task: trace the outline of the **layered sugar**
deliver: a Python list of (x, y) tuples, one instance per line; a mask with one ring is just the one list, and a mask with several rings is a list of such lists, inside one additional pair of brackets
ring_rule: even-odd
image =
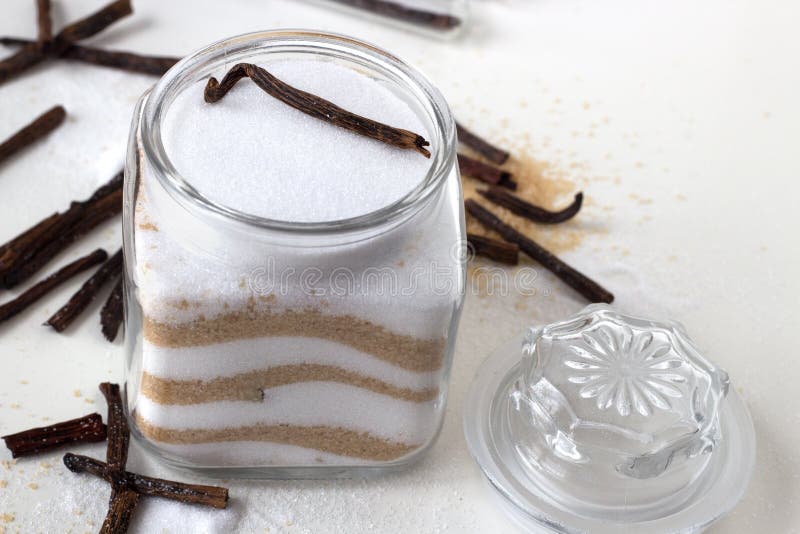
[[(440, 193), (407, 222), (343, 242), (310, 245), (280, 242), (181, 210), (157, 180), (152, 166), (140, 150), (134, 174), (138, 177), (132, 226), (136, 257), (133, 267), (136, 303), (130, 310), (141, 329), (129, 375), (129, 390), (136, 392), (132, 408), (137, 431), (168, 456), (185, 463), (212, 466), (355, 464), (366, 465), (400, 459), (429, 444), (441, 423), (449, 338), (458, 309), (463, 275), (454, 257), (461, 232), (457, 175), (453, 175)], [(292, 222), (329, 221), (363, 215), (397, 201), (423, 182), (431, 162), (417, 152), (390, 147), (307, 116), (268, 96), (248, 80), (243, 80), (216, 105), (202, 102), (202, 83), (187, 88), (171, 103), (163, 129), (165, 149), (176, 169), (208, 200), (253, 215)], [(360, 72), (326, 61), (256, 62), (284, 81), (325, 98), (350, 111), (430, 137), (414, 111), (388, 87)]]

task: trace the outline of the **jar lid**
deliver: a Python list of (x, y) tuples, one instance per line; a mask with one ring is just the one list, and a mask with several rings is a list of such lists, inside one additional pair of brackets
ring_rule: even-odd
[(530, 329), (493, 353), (477, 372), (465, 405), (464, 426), (469, 449), (504, 506), (526, 530), (542, 532), (699, 532), (730, 510), (745, 493), (755, 461), (755, 434), (746, 406), (729, 384), (728, 374), (701, 355), (682, 326), (675, 322), (657, 322), (622, 314), (607, 305), (592, 305), (564, 321)]

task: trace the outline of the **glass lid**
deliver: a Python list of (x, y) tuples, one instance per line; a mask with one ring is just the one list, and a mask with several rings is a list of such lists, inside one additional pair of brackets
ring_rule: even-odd
[(491, 355), (476, 375), (465, 406), (464, 425), (469, 448), (506, 509), (530, 532), (699, 532), (732, 508), (744, 493), (753, 468), (755, 452), (754, 432), (747, 408), (729, 384), (728, 374), (702, 356), (678, 322), (660, 322), (624, 315), (605, 305), (592, 305), (564, 321), (530, 329)]

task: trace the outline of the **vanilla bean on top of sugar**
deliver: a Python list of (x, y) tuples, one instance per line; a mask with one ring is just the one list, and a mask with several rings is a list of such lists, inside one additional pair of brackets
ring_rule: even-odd
[(16, 52), (0, 61), (0, 84), (22, 73), (31, 67), (43, 61), (49, 56), (58, 56), (76, 42), (92, 36), (100, 32), (118, 20), (132, 13), (132, 8), (129, 0), (115, 0), (91, 15), (66, 26), (50, 40), (42, 42), (42, 38), (52, 33), (51, 29), (46, 26), (50, 24), (50, 2), (37, 2), (37, 20), (39, 27), (39, 40), (23, 46)]
[(208, 80), (204, 95), (206, 103), (216, 103), (225, 96), (240, 79), (248, 77), (260, 88), (269, 95), (294, 108), (308, 115), (363, 136), (403, 149), (413, 149), (428, 158), (432, 155), (426, 147), (431, 145), (423, 136), (410, 131), (393, 127), (348, 111), (325, 99), (294, 87), (275, 77), (265, 69), (256, 65), (247, 63), (239, 63), (231, 68), (221, 81), (213, 77)]

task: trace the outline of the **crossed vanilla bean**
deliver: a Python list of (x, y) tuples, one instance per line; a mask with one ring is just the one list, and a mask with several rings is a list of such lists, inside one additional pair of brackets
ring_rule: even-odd
[(54, 38), (42, 42), (42, 38), (51, 33), (50, 25), (50, 2), (37, 2), (37, 19), (39, 30), (39, 40), (23, 46), (15, 53), (0, 62), (0, 84), (20, 74), (29, 68), (43, 61), (49, 56), (58, 56), (62, 54), (76, 42), (92, 36), (100, 32), (118, 20), (132, 13), (130, 0), (116, 0), (93, 14), (64, 27)]
[(44, 137), (62, 124), (66, 116), (66, 110), (60, 105), (52, 108), (41, 115), (20, 130), (5, 141), (0, 144), (0, 163), (19, 151), (38, 140)]
[[(122, 51), (107, 50), (77, 44), (73, 44), (56, 55), (55, 51), (46, 51), (48, 56), (78, 61), (89, 64), (113, 68), (136, 73), (161, 76), (181, 59), (170, 56), (151, 56)], [(0, 37), (0, 45), (11, 46), (25, 46), (36, 43), (32, 40), (12, 37)]]
[(37, 26), (38, 28), (37, 43), (43, 46), (53, 38), (52, 31), (51, 6), (50, 0), (37, 0)]
[(508, 225), (504, 223), (495, 215), (474, 200), (470, 199), (464, 202), (468, 213), (489, 229), (498, 232), (505, 240), (517, 244), (523, 252), (552, 272), (559, 278), (586, 298), (591, 302), (600, 302), (611, 303), (614, 298), (613, 294), (586, 276), (564, 262), (532, 240), (523, 235)]
[(214, 103), (222, 99), (239, 80), (248, 77), (260, 88), (271, 96), (296, 109), (313, 117), (372, 139), (403, 149), (413, 149), (429, 158), (431, 154), (425, 147), (431, 144), (421, 136), (410, 131), (393, 127), (350, 112), (320, 97), (293, 87), (285, 83), (257, 65), (246, 63), (239, 63), (230, 69), (221, 82), (212, 77), (208, 80), (204, 95), (206, 103)]
[(82, 417), (43, 427), (34, 428), (2, 437), (13, 458), (38, 454), (71, 443), (87, 443), (103, 441), (106, 439), (106, 425), (102, 423), (102, 418), (97, 412)]
[(479, 194), (493, 203), (503, 207), (520, 216), (535, 222), (546, 224), (555, 224), (564, 222), (574, 217), (580, 210), (583, 199), (583, 193), (580, 192), (576, 194), (572, 203), (564, 209), (557, 211), (550, 211), (530, 203), (513, 194), (496, 187), (492, 187), (487, 190), (478, 191)]
[(147, 477), (126, 471), (130, 432), (123, 408), (119, 385), (110, 383), (103, 383), (99, 386), (108, 404), (107, 453), (106, 463), (89, 457), (67, 453), (62, 460), (70, 471), (77, 473), (85, 472), (106, 480), (112, 488), (108, 511), (100, 532), (107, 534), (120, 534), (127, 531), (141, 495), (166, 498), (186, 503), (197, 504), (218, 508), (226, 508), (228, 500), (228, 489), (220, 487), (181, 483), (162, 479)]

